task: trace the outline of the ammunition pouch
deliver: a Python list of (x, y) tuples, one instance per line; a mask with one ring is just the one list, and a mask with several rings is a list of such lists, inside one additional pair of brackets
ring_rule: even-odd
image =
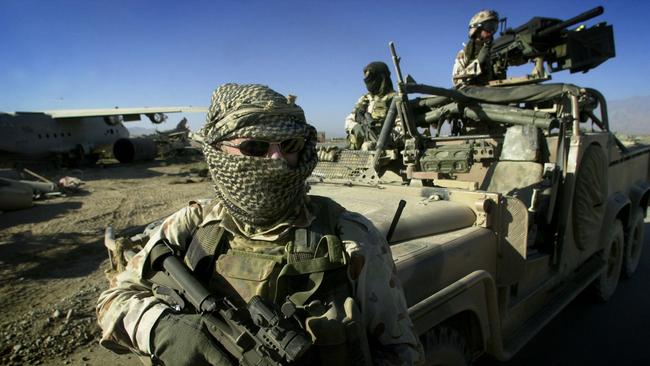
[(318, 357), (322, 365), (370, 365), (371, 361), (367, 338), (360, 312), (353, 298), (347, 296), (343, 303), (333, 303), (327, 311), (320, 315), (308, 317), (305, 321), (306, 330), (311, 336), (314, 344), (319, 353)]
[[(267, 299), (272, 299), (275, 285), (273, 279), (277, 276), (279, 266), (282, 260), (282, 256), (274, 256), (229, 249), (226, 254), (220, 255), (216, 262), (215, 269), (215, 274), (212, 278), (209, 287), (213, 289), (228, 289), (229, 295), (234, 298), (241, 297), (245, 303), (248, 303), (253, 296), (257, 295)], [(275, 273), (276, 276), (271, 275)]]

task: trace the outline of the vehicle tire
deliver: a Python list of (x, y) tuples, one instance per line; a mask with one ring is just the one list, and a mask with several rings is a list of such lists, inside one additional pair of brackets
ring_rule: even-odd
[(85, 156), (84, 165), (88, 165), (90, 166), (94, 165), (99, 161), (100, 157), (100, 155), (96, 153), (92, 153)]
[(605, 302), (612, 296), (616, 289), (621, 273), (623, 262), (625, 242), (624, 241), (624, 232), (622, 222), (617, 219), (613, 224), (606, 236), (606, 245), (602, 253), (603, 258), (606, 262), (606, 266), (605, 270), (595, 281), (593, 287), (596, 298), (600, 301)]
[(84, 148), (80, 145), (76, 145), (76, 147), (68, 152), (65, 156), (63, 161), (64, 165), (71, 168), (75, 168), (83, 165), (86, 155)]
[(593, 229), (600, 226), (605, 216), (606, 202), (608, 195), (608, 164), (609, 160), (603, 148), (595, 144), (591, 144), (585, 151), (580, 161), (579, 167), (575, 177), (575, 187), (573, 197), (572, 219), (575, 246), (582, 251), (593, 251), (599, 243), (599, 231)]
[(644, 242), (644, 216), (642, 208), (637, 208), (632, 217), (631, 221), (630, 229), (628, 233), (628, 240), (625, 246), (623, 269), (622, 275), (626, 278), (630, 278), (635, 272), (639, 263)]
[(447, 326), (440, 326), (428, 331), (422, 337), (422, 341), (425, 352), (425, 365), (430, 366), (467, 366), (471, 365), (472, 357), (467, 341), (463, 335), (455, 329)]

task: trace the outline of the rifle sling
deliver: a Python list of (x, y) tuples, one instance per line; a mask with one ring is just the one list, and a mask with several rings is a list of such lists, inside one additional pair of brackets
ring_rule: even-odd
[(215, 260), (215, 256), (226, 251), (228, 246), (227, 239), (227, 235), (224, 235), (226, 230), (218, 224), (209, 224), (199, 228), (194, 235), (185, 256), (185, 262), (192, 271), (196, 274), (198, 278), (209, 279), (213, 269)]

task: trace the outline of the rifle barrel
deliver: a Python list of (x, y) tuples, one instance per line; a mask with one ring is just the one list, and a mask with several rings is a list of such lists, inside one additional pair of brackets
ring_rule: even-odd
[(183, 289), (186, 296), (195, 308), (201, 312), (211, 312), (216, 310), (216, 303), (207, 289), (195, 278), (193, 276), (182, 262), (176, 257), (171, 254), (162, 259), (162, 266), (176, 283)]
[(601, 5), (578, 15), (574, 17), (549, 27), (539, 32), (538, 36), (543, 37), (554, 33), (583, 21), (591, 19), (604, 13), (604, 9)]
[(397, 114), (396, 99), (393, 97), (385, 119), (379, 136), (378, 137), (376, 145), (375, 154), (373, 158), (373, 165), (374, 169), (378, 172), (380, 168), (379, 164), (382, 153), (384, 149), (389, 136), (395, 125)]
[(393, 62), (395, 66), (397, 75), (398, 85), (404, 83), (403, 77), (401, 72), (401, 68), (399, 67), (400, 59), (397, 55), (394, 43), (393, 41), (389, 42), (389, 46)]

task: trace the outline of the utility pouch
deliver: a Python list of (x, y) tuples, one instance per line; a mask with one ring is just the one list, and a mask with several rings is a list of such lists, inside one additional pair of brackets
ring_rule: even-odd
[(335, 302), (330, 304), (330, 308), (321, 315), (308, 317), (305, 322), (305, 326), (318, 352), (321, 365), (371, 365), (371, 361), (368, 343), (360, 312), (355, 302), (351, 297), (347, 297), (343, 303)]
[(282, 260), (282, 257), (239, 251), (230, 249), (227, 253), (220, 256), (216, 261), (215, 272), (221, 276), (213, 276), (213, 281), (226, 283), (215, 283), (209, 287), (234, 290), (247, 304), (253, 296), (258, 295), (264, 298), (269, 298), (269, 294), (273, 294), (275, 290), (275, 283), (273, 273), (279, 271), (279, 266)]
[(346, 344), (346, 334), (345, 327), (341, 321), (344, 316), (343, 309), (337, 304), (333, 304), (323, 315), (308, 317), (305, 322), (306, 329), (318, 351), (321, 365), (339, 365), (343, 366), (352, 365), (348, 357), (348, 352)]
[(343, 322), (346, 338), (346, 342), (349, 359), (352, 365), (371, 365), (372, 363), (367, 336), (359, 308), (353, 298), (349, 297), (346, 298), (343, 306), (345, 315)]
[[(287, 247), (287, 262), (280, 271), (277, 278), (277, 286), (274, 299), (277, 304), (287, 297), (295, 304), (301, 307), (321, 288), (326, 277), (345, 269), (347, 261), (342, 242), (335, 235), (323, 235), (312, 249), (308, 249), (297, 240)], [(340, 283), (335, 287), (341, 287)]]

